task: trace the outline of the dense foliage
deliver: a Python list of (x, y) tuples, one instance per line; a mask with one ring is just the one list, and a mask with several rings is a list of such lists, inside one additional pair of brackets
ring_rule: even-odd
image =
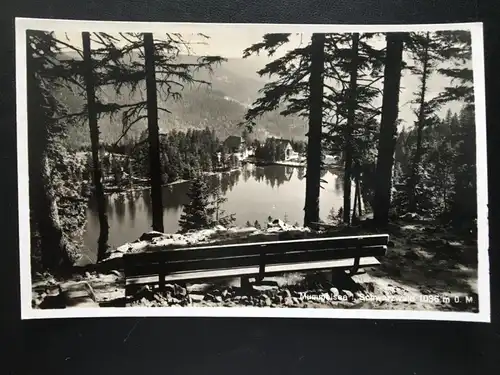
[[(230, 170), (238, 165), (238, 159), (222, 146), (213, 129), (207, 128), (203, 130), (191, 129), (185, 131), (172, 131), (160, 135), (160, 157), (163, 183), (171, 183), (181, 179), (190, 180), (201, 172), (210, 172)], [(147, 144), (145, 140), (146, 135), (145, 131), (138, 141), (128, 140), (117, 146), (107, 145), (102, 148), (109, 152), (103, 159), (103, 168), (106, 175), (111, 177), (116, 181), (118, 175), (123, 172), (138, 178), (148, 178), (149, 157)], [(124, 177), (119, 177), (121, 181), (125, 182)]]
[(259, 160), (269, 162), (284, 161), (286, 154), (285, 156), (286, 143), (281, 140), (273, 138), (269, 138), (262, 144), (258, 145), (255, 151), (255, 157)]
[(232, 224), (235, 220), (235, 214), (227, 214), (222, 208), (223, 203), (228, 199), (223, 197), (220, 187), (210, 188), (204, 180), (202, 176), (198, 174), (192, 181), (188, 192), (189, 202), (183, 208), (183, 212), (179, 221), (180, 231), (181, 233), (193, 230), (197, 230), (212, 227), (219, 224), (226, 226)]
[[(422, 159), (418, 166), (421, 177), (415, 189), (416, 200), (417, 204), (415, 212), (423, 216), (439, 218), (458, 227), (472, 229), (475, 221), (477, 208), (476, 189), (476, 165), (474, 119), (474, 111), (467, 106), (458, 114), (448, 113), (445, 119), (439, 120), (432, 126), (426, 127), (423, 133), (423, 146)], [(407, 212), (409, 207), (407, 183), (408, 177), (411, 172), (411, 158), (416, 148), (416, 129), (400, 132), (397, 142), (395, 165), (395, 190), (393, 204), (395, 213), (400, 214)]]

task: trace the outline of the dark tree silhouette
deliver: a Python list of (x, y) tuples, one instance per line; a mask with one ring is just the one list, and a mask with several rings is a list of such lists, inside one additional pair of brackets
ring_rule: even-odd
[(310, 92), (309, 99), (309, 129), (307, 134), (308, 140), (307, 154), (306, 193), (304, 211), (304, 226), (309, 226), (313, 223), (319, 221), (319, 203), (321, 172), (321, 167), (322, 163), (321, 156), (322, 123), (323, 113), (323, 81), (325, 53), (325, 34), (316, 33), (312, 35), (311, 42), (309, 88)]
[(60, 154), (61, 142), (65, 137), (63, 124), (55, 118), (66, 112), (53, 95), (54, 88), (58, 83), (58, 73), (62, 68), (55, 63), (59, 48), (52, 33), (40, 31), (29, 31), (27, 35), (27, 92), (29, 152), (28, 150), (30, 183), (30, 205), (33, 227), (39, 234), (40, 240), (41, 260), (44, 268), (57, 272), (66, 270), (79, 258), (76, 249), (62, 228), (58, 204), (58, 198), (53, 179), (55, 173), (53, 159)]
[(352, 39), (350, 70), (350, 82), (348, 92), (348, 104), (347, 123), (345, 129), (345, 146), (344, 153), (345, 157), (344, 180), (344, 191), (343, 200), (344, 213), (343, 222), (350, 225), (351, 204), (352, 162), (352, 150), (353, 146), (352, 141), (352, 133), (355, 123), (355, 119), (357, 103), (356, 93), (357, 94), (358, 55), (359, 41), (359, 33), (354, 33)]
[(95, 90), (95, 85), (93, 61), (91, 50), (90, 36), (88, 32), (82, 32), (82, 40), (84, 71), (84, 80), (86, 89), (87, 105), (87, 113), (90, 132), (92, 163), (92, 178), (94, 186), (94, 192), (97, 204), (98, 213), (100, 228), (100, 232), (98, 242), (98, 261), (103, 259), (108, 246), (109, 229), (106, 211), (106, 207), (103, 184), (102, 183), (102, 174), (99, 159), (99, 140), (98, 111), (96, 103)]
[[(310, 43), (303, 47), (301, 46), (287, 52), (283, 57), (275, 59), (257, 73), (262, 76), (267, 75), (276, 77), (276, 80), (265, 85), (262, 91), (262, 96), (254, 102), (252, 107), (247, 111), (244, 124), (251, 129), (256, 125), (256, 119), (269, 112), (279, 109), (283, 116), (296, 115), (307, 118), (309, 122), (307, 156), (306, 193), (304, 211), (304, 225), (309, 226), (312, 222), (319, 221), (319, 201), (322, 146), (321, 142), (322, 134), (324, 87), (325, 52), (326, 34), (313, 34)], [(278, 48), (289, 42), (289, 34), (265, 34), (262, 41), (244, 49), (244, 58), (265, 50), (271, 57)]]
[(386, 59), (384, 74), (384, 81), (382, 113), (376, 172), (376, 179), (374, 206), (374, 219), (377, 225), (381, 227), (388, 225), (391, 194), (392, 171), (396, 137), (397, 133), (397, 127), (399, 96), (402, 65), (403, 42), (405, 35), (401, 33), (388, 33), (386, 37), (387, 42)]
[(451, 31), (442, 31), (436, 33), (443, 47), (438, 51), (443, 59), (445, 59), (451, 66), (439, 68), (439, 73), (447, 77), (452, 79), (452, 84), (446, 88), (440, 96), (441, 101), (446, 102), (456, 100), (465, 102), (468, 108), (473, 107), (474, 102), (473, 70), (470, 63), (472, 59), (472, 45), (471, 34), (469, 31), (457, 30)]
[(147, 97), (147, 117), (148, 131), (149, 153), (149, 169), (151, 185), (152, 211), (152, 229), (159, 232), (164, 232), (163, 219), (162, 180), (158, 120), (158, 110), (156, 80), (155, 53), (152, 33), (144, 33), (144, 53)]
[(440, 61), (442, 57), (438, 54), (443, 47), (434, 33), (427, 32), (425, 33), (414, 33), (410, 34), (410, 44), (409, 48), (416, 63), (411, 69), (412, 73), (420, 76), (421, 83), (417, 95), (416, 104), (419, 106), (416, 112), (417, 120), (415, 124), (417, 135), (415, 152), (412, 162), (412, 166), (407, 186), (409, 211), (414, 213), (417, 209), (417, 188), (419, 181), (420, 167), (423, 151), (423, 129), (432, 122), (432, 116), (438, 108), (439, 103), (436, 99), (432, 100), (428, 100), (428, 81), (435, 68), (436, 63)]
[(375, 135), (378, 131), (378, 124), (375, 118), (380, 115), (380, 109), (373, 104), (382, 92), (375, 84), (383, 78), (381, 72), (386, 51), (374, 47), (370, 42), (376, 35), (372, 33), (342, 33), (340, 34), (331, 34), (327, 49), (330, 61), (325, 72), (328, 78), (326, 99), (324, 148), (332, 153), (341, 155), (341, 160), (344, 166), (343, 191), (344, 207), (350, 208), (343, 210), (345, 224), (349, 225), (351, 220), (351, 188), (353, 179), (357, 183), (361, 177), (361, 171), (373, 163), (373, 156), (375, 147)]

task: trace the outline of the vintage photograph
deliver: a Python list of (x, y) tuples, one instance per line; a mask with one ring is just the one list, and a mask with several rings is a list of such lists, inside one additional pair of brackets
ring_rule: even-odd
[(122, 23), (18, 19), (16, 25), (22, 318), (85, 316), (189, 316), (193, 315), (397, 318), (489, 321), (488, 241), (484, 80), (481, 24), (375, 27)]

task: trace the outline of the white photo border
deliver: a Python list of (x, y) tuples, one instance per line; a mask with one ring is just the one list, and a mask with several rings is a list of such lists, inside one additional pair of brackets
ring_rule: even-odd
[[(482, 23), (468, 23), (393, 25), (322, 25), (182, 23), (91, 21), (51, 19), (16, 18), (15, 26), (16, 48), (17, 149), (18, 187), (21, 314), (21, 319), (76, 318), (109, 317), (250, 317), (380, 319), (491, 322), (490, 308), (488, 204), (486, 118), (483, 30)], [(33, 309), (31, 305), (32, 291), (31, 285), (29, 199), (27, 112), (26, 53), (26, 30), (38, 30), (72, 32), (144, 32), (163, 33), (167, 30), (179, 33), (193, 33), (194, 27), (197, 32), (206, 34), (239, 28), (243, 28), (260, 33), (318, 32), (322, 33), (337, 32), (390, 32), (467, 30), (471, 32), (475, 111), (476, 150), (478, 261), (478, 291), (479, 313), (461, 312), (391, 310), (357, 309), (317, 309), (311, 308), (303, 309), (248, 307), (120, 307), (59, 309), (47, 310)]]

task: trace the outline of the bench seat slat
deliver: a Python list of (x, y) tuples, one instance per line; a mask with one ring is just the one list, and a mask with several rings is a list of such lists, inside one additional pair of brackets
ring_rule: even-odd
[[(160, 267), (165, 270), (166, 274), (191, 271), (236, 268), (255, 266), (259, 264), (260, 259), (260, 255), (241, 257), (235, 257), (227, 252), (225, 258), (208, 259), (204, 257), (197, 260), (187, 261), (169, 262), (162, 266), (157, 264), (145, 263), (128, 264), (126, 272), (128, 276), (137, 276), (154, 274), (159, 272)], [(386, 252), (386, 246), (372, 246), (356, 249), (325, 249), (305, 251), (290, 251), (277, 254), (266, 254), (265, 259), (265, 267), (266, 273), (269, 266), (276, 264), (289, 264), (306, 262), (323, 261), (342, 259), (347, 259), (354, 257), (383, 256)]]
[[(166, 283), (180, 281), (186, 282), (202, 279), (230, 278), (235, 277), (246, 276), (250, 277), (259, 275), (259, 266), (248, 267), (192, 272), (181, 272), (168, 275), (165, 279)], [(291, 272), (301, 272), (313, 270), (330, 269), (346, 269), (351, 268), (354, 264), (355, 258), (344, 259), (325, 261), (308, 262), (289, 264), (278, 264), (266, 266), (265, 275), (273, 275)], [(126, 286), (135, 285), (153, 284), (158, 283), (159, 279), (158, 275), (150, 276), (127, 277), (126, 282)], [(368, 267), (381, 265), (375, 257), (366, 257), (360, 259), (360, 267)]]
[(267, 242), (245, 243), (240, 243), (224, 245), (216, 245), (171, 249), (157, 249), (155, 251), (133, 254), (124, 254), (124, 262), (146, 262), (165, 261), (169, 262), (174, 261), (184, 261), (211, 258), (225, 257), (228, 253), (234, 256), (243, 256), (258, 255), (264, 246), (266, 254), (278, 254), (286, 251), (290, 249), (299, 250), (309, 250), (311, 251), (324, 249), (347, 248), (356, 248), (368, 246), (380, 246), (387, 245), (388, 241), (388, 235), (377, 235), (355, 236), (328, 238), (315, 238)]

